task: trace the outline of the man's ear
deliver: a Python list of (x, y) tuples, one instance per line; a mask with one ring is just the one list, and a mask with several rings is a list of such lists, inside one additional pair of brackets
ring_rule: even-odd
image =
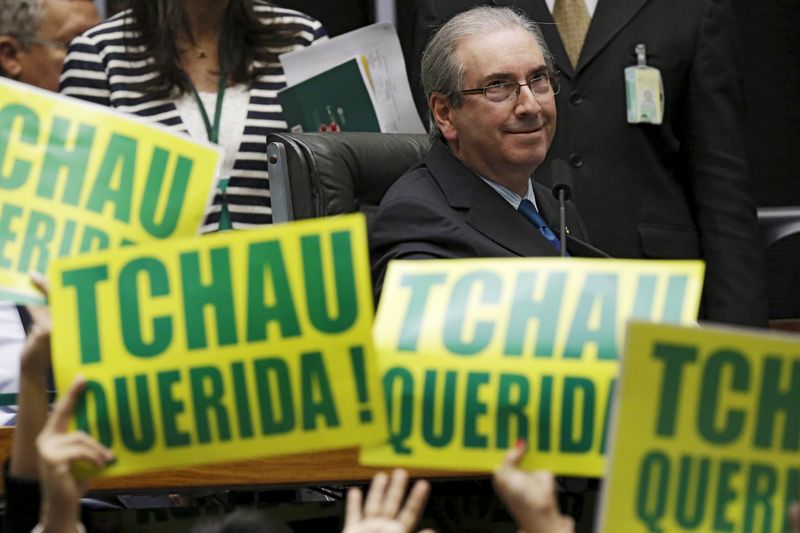
[(20, 47), (19, 41), (14, 37), (6, 35), (0, 35), (0, 75), (14, 79), (19, 79), (22, 71), (22, 65), (19, 57)]
[(444, 139), (448, 141), (455, 141), (457, 138), (457, 132), (452, 119), (453, 106), (451, 104), (449, 98), (439, 93), (432, 93), (429, 99), (429, 107), (433, 117)]

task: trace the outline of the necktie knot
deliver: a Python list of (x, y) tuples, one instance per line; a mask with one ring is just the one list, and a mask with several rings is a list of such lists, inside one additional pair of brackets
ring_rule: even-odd
[(577, 66), (578, 61), (591, 20), (586, 5), (585, 0), (555, 0), (552, 13), (560, 36), (573, 67)]

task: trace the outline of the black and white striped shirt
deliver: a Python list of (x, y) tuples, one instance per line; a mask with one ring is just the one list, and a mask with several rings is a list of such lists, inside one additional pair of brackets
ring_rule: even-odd
[[(164, 126), (174, 132), (189, 134), (175, 105), (175, 98), (162, 99), (137, 91), (134, 85), (157, 76), (148, 61), (132, 61), (126, 44), (131, 47), (138, 35), (135, 23), (130, 11), (124, 11), (88, 31), (71, 43), (62, 74), (60, 92), (64, 94), (134, 114)], [(274, 63), (252, 81), (242, 139), (226, 192), (229, 211), (234, 229), (244, 229), (272, 223), (272, 216), (266, 156), (266, 137), (269, 132), (286, 131), (287, 126), (275, 93), (286, 85), (285, 75), (279, 63)], [(320, 22), (300, 12), (257, 2), (256, 9), (264, 24), (291, 31), (292, 35), (287, 46), (270, 51), (281, 53), (307, 46), (327, 36)], [(201, 231), (211, 231), (218, 227), (221, 198), (217, 193)]]

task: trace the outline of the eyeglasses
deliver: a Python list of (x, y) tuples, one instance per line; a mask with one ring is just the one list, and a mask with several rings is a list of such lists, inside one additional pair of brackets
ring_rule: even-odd
[(65, 52), (69, 49), (69, 44), (63, 42), (39, 38), (31, 35), (23, 34), (11, 34), (16, 38), (26, 44), (36, 44), (60, 50)]
[(552, 72), (542, 72), (536, 74), (525, 83), (511, 82), (498, 83), (490, 85), (486, 87), (462, 90), (458, 92), (463, 95), (483, 94), (486, 99), (495, 103), (499, 103), (518, 98), (522, 87), (528, 86), (535, 97), (543, 97), (557, 94), (560, 89), (560, 80), (557, 73)]

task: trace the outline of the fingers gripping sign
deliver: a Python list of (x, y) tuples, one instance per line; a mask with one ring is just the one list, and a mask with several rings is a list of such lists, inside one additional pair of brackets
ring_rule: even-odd
[(519, 440), (517, 445), (509, 450), (503, 462), (495, 472), (493, 480), (496, 491), (507, 507), (521, 529), (528, 533), (574, 533), (574, 523), (572, 518), (561, 515), (557, 504), (555, 490), (555, 480), (553, 474), (547, 471), (536, 471), (526, 472), (518, 469), (526, 451), (525, 440)]

